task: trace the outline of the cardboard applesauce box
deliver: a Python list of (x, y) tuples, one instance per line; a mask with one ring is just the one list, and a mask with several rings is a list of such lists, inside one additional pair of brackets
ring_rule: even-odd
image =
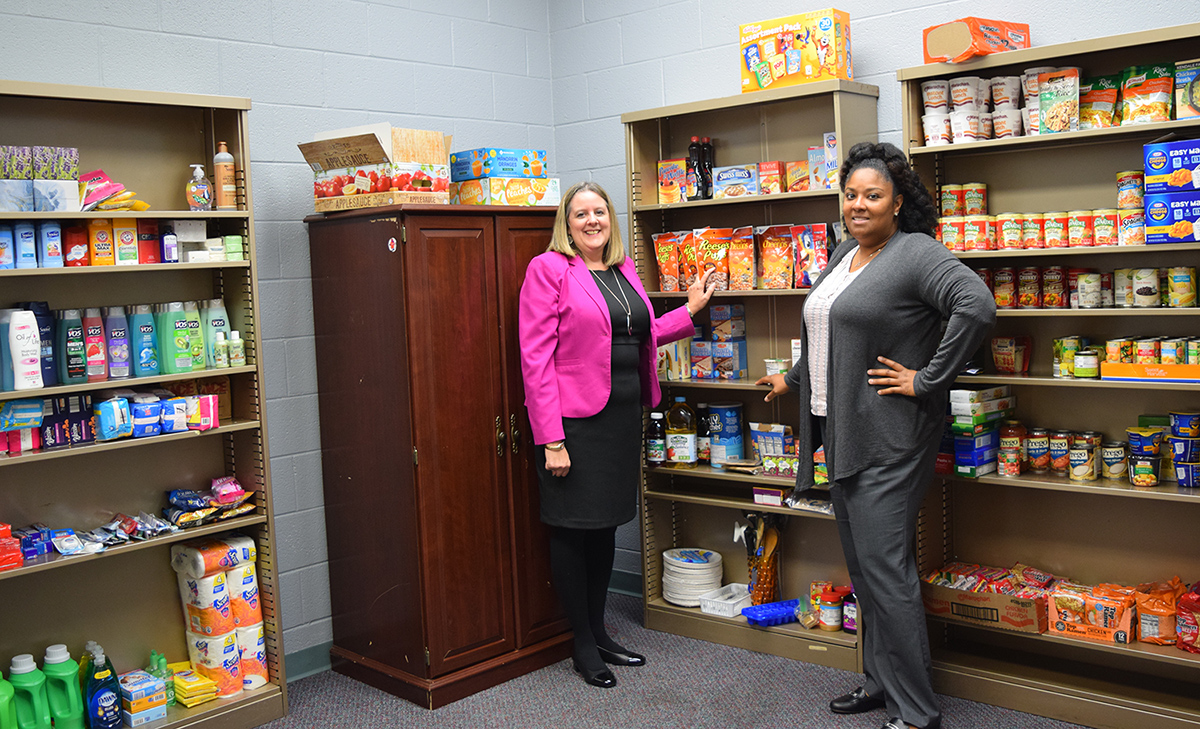
[(848, 13), (834, 9), (825, 9), (771, 20), (739, 25), (741, 92), (750, 92), (772, 87), (780, 87), (820, 80), (837, 79), (853, 80), (850, 43), (850, 23)]
[(449, 154), (450, 138), (440, 132), (394, 128), (384, 123), (320, 133), (313, 142), (297, 145), (314, 173), (315, 212), (326, 212), (412, 203), (419, 204), (447, 204), (449, 200)]
[(1033, 633), (1045, 633), (1048, 627), (1047, 604), (1046, 599), (1019, 598), (1003, 594), (965, 591), (921, 581), (921, 591), (926, 612), (947, 621), (978, 625), (1016, 632)]

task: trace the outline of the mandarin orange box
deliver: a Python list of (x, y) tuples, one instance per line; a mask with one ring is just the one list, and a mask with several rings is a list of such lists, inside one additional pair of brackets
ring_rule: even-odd
[(853, 81), (850, 40), (849, 13), (831, 8), (757, 22), (739, 25), (741, 88), (743, 93), (771, 87), (790, 86), (806, 82), (839, 78)]
[(1045, 633), (1048, 625), (1047, 604), (1045, 599), (1019, 598), (1003, 594), (970, 592), (921, 582), (922, 599), (927, 613), (946, 621), (985, 626), (1007, 631), (1029, 633)]
[(492, 177), (451, 183), (449, 188), (450, 204), (475, 205), (532, 206), (557, 206), (561, 200), (560, 183), (559, 178), (512, 178)]
[(450, 158), (451, 181), (459, 182), (467, 180), (489, 177), (516, 177), (537, 178), (545, 176), (546, 150), (489, 148), (480, 148), (471, 150), (452, 152)]
[(1101, 362), (1101, 380), (1127, 381), (1188, 382), (1200, 382), (1200, 365), (1177, 364), (1172, 365), (1124, 363)]

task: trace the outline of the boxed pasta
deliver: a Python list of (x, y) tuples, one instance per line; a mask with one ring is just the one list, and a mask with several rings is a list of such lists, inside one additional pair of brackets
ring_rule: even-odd
[(1143, 146), (1145, 194), (1149, 194), (1181, 192), (1200, 189), (1200, 140), (1186, 140), (1147, 144)]
[(739, 25), (741, 92), (752, 92), (772, 86), (789, 86), (812, 81), (840, 78), (853, 81), (850, 44), (850, 23), (848, 13), (830, 8), (768, 20)]
[(1193, 189), (1186, 192), (1146, 195), (1144, 199), (1145, 203), (1145, 232), (1147, 244), (1190, 242), (1200, 240), (1200, 189)]

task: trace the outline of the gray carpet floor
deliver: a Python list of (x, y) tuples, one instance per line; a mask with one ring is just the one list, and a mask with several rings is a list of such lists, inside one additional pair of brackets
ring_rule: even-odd
[[(588, 686), (572, 671), (570, 661), (563, 661), (431, 712), (330, 670), (289, 684), (290, 715), (260, 729), (382, 729), (386, 727), (468, 729), (556, 727), (587, 729), (626, 727), (675, 727), (691, 729), (744, 729), (794, 727), (810, 729), (879, 729), (887, 720), (884, 709), (856, 716), (835, 716), (828, 711), (828, 700), (859, 685), (861, 675), (645, 629), (641, 624), (641, 598), (610, 594), (607, 617), (610, 632), (616, 641), (648, 656), (646, 667), (614, 669), (619, 685), (607, 690)], [(1080, 729), (1075, 725), (942, 695), (943, 729)]]

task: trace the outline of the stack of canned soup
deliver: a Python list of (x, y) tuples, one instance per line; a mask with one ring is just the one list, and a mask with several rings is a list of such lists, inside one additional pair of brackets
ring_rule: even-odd
[(1006, 420), (1000, 428), (1000, 447), (998, 457), (998, 475), (1014, 477), (1026, 471), (1038, 474), (1065, 476), (1074, 481), (1094, 481), (1100, 478), (1117, 479), (1125, 478), (1127, 470), (1127, 449), (1124, 441), (1104, 441), (1101, 433), (1094, 431), (1074, 432), (1066, 430), (1050, 430), (1038, 427), (1028, 429), (1018, 420)]
[(976, 268), (976, 272), (993, 293), (997, 309), (1134, 308), (1158, 307), (1187, 308), (1197, 306), (1196, 268), (1189, 267), (1118, 269), (1112, 272), (1098, 272), (1091, 269), (1056, 266), (1028, 266), (1018, 267)]

